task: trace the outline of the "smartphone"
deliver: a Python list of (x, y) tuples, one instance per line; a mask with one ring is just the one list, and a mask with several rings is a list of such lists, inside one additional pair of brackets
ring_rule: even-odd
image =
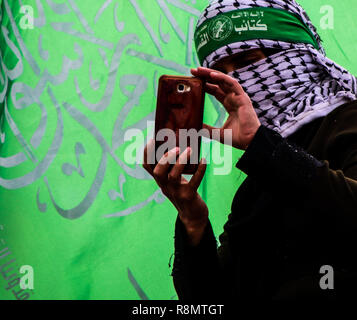
[[(184, 168), (183, 174), (193, 174), (196, 172), (200, 158), (201, 144), (201, 137), (197, 136), (202, 127), (203, 123), (204, 101), (205, 96), (204, 85), (204, 81), (199, 78), (184, 76), (163, 75), (159, 79), (157, 102), (155, 121), (155, 163), (154, 168), (164, 153), (175, 147), (180, 147), (181, 154), (187, 146), (191, 147), (191, 155)], [(166, 131), (161, 129), (169, 129), (170, 135), (166, 136)], [(188, 134), (183, 133), (180, 129), (184, 129)], [(196, 135), (192, 134), (196, 131)]]

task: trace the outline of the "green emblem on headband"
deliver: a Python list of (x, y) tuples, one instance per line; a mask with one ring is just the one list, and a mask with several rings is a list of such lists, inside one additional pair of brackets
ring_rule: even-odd
[(256, 39), (265, 39), (282, 41), (292, 43), (299, 43), (312, 44), (316, 49), (320, 49), (317, 41), (308, 26), (296, 15), (287, 11), (280, 9), (260, 7), (244, 9), (223, 13), (207, 20), (196, 29), (194, 39), (198, 56), (201, 64), (207, 56), (216, 50), (224, 46), (232, 43)]
[(233, 24), (232, 20), (228, 17), (223, 15), (221, 15), (212, 21), (209, 27), (209, 33), (212, 39), (218, 41), (222, 41), (231, 35), (231, 34), (233, 30)]

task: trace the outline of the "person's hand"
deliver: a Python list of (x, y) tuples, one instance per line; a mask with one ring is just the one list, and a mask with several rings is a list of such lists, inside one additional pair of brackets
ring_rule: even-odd
[(220, 142), (224, 144), (224, 130), (228, 129), (232, 130), (232, 146), (242, 150), (246, 150), (256, 133), (261, 124), (256, 113), (249, 97), (245, 92), (237, 80), (221, 72), (207, 68), (200, 67), (196, 69), (191, 69), (191, 74), (206, 81), (206, 92), (214, 96), (225, 108), (229, 115), (222, 128), (215, 128), (206, 124), (202, 127), (208, 129), (212, 138), (212, 129), (220, 129)]
[[(208, 221), (208, 210), (207, 206), (200, 196), (197, 191), (205, 173), (206, 167), (205, 159), (201, 159), (197, 171), (188, 182), (182, 175), (185, 165), (190, 157), (191, 150), (189, 147), (180, 155), (179, 148), (175, 148), (166, 153), (160, 160), (153, 170), (147, 159), (152, 159), (152, 153), (155, 153), (154, 142), (152, 138), (144, 150), (144, 161), (143, 166), (153, 177), (165, 196), (171, 201), (178, 211), (179, 217), (185, 226), (191, 245), (198, 245)], [(170, 171), (170, 164), (174, 163)], [(179, 156), (175, 164), (175, 158)]]

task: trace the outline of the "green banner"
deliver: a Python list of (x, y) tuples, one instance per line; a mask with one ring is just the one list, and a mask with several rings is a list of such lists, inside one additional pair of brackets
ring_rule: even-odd
[[(152, 136), (158, 78), (164, 74), (189, 75), (189, 68), (199, 65), (193, 42), (194, 30), (200, 13), (209, 2), (205, 0), (84, 0), (1, 0), (0, 70), (0, 299), (177, 299), (171, 276), (174, 228), (177, 213), (174, 207), (163, 195), (157, 185), (140, 164), (129, 162), (126, 151), (134, 142), (138, 147), (134, 157), (140, 158), (147, 138)], [(329, 56), (353, 72), (357, 72), (357, 65), (352, 58), (357, 46), (353, 30), (356, 26), (354, 14), (357, 4), (351, 0), (301, 1), (319, 29)], [(234, 167), (242, 152), (234, 149), (230, 174), (220, 175), (214, 173), (219, 166), (210, 162), (199, 192), (208, 205), (214, 230), (217, 238), (228, 215), (234, 194), (246, 176)], [(226, 116), (224, 109), (214, 98), (206, 97), (204, 122), (214, 126), (222, 126)], [(212, 154), (223, 153), (231, 149), (203, 139), (201, 154), (209, 160)], [(321, 7), (333, 8), (333, 29), (327, 14)], [(136, 136), (126, 136), (128, 131), (137, 132)]]

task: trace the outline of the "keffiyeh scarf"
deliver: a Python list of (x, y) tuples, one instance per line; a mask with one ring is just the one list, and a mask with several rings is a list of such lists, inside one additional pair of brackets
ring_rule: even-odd
[(196, 31), (206, 21), (224, 13), (244, 9), (260, 7), (285, 10), (296, 15), (307, 27), (314, 37), (315, 45), (308, 43), (293, 43), (288, 41), (274, 40), (261, 38), (235, 42), (223, 45), (206, 56), (201, 58), (201, 62), (204, 67), (211, 67), (222, 58), (244, 51), (261, 48), (279, 49), (281, 51), (264, 59), (232, 72), (228, 74), (238, 80), (241, 85), (251, 99), (256, 112), (262, 124), (286, 137), (290, 135), (306, 124), (320, 117), (325, 116), (339, 106), (349, 101), (356, 100), (357, 91), (356, 78), (345, 69), (326, 57), (318, 33), (303, 8), (293, 0), (213, 0), (203, 12), (197, 24)]

